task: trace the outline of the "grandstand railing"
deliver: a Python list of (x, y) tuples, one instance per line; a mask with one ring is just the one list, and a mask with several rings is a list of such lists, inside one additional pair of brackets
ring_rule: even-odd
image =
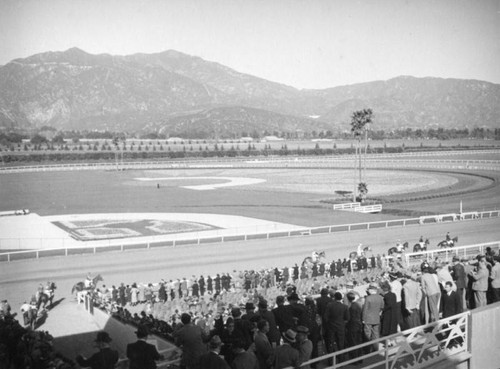
[(407, 253), (404, 254), (406, 265), (411, 266), (418, 265), (424, 261), (438, 258), (442, 261), (449, 262), (455, 256), (461, 259), (470, 259), (479, 254), (485, 254), (486, 248), (489, 247), (493, 250), (500, 251), (500, 240), (495, 242), (490, 242), (464, 246), (455, 246), (450, 248), (434, 249), (426, 251)]
[[(446, 361), (458, 364), (469, 361), (472, 355), (470, 347), (471, 328), (469, 322), (472, 312), (467, 312), (388, 336), (316, 358), (303, 363), (302, 367), (316, 363), (324, 362), (328, 359), (334, 362), (324, 368), (333, 368), (337, 369), (349, 367), (362, 359), (364, 369), (377, 368), (416, 368), (429, 367)], [(369, 353), (365, 353), (375, 347), (379, 348)], [(355, 357), (353, 353), (361, 353)]]
[[(326, 226), (288, 230), (260, 231), (255, 227), (241, 228), (241, 233), (233, 233), (229, 235), (208, 235), (201, 232), (191, 235), (178, 234), (175, 239), (156, 236), (151, 240), (142, 242), (132, 239), (125, 243), (123, 239), (118, 241), (112, 240), (109, 244), (96, 246), (87, 245), (68, 247), (64, 244), (66, 239), (33, 239), (33, 244), (43, 245), (51, 243), (60, 243), (60, 247), (18, 251), (12, 251), (0, 253), (0, 262), (56, 256), (64, 256), (80, 254), (95, 254), (108, 251), (121, 251), (162, 247), (171, 247), (207, 243), (216, 243), (262, 239), (267, 239), (332, 233), (406, 226), (453, 221), (462, 221), (483, 219), (500, 217), (500, 210), (473, 212), (474, 216), (460, 216), (460, 215), (444, 217), (437, 215), (416, 218), (387, 220), (383, 221)], [(11, 250), (21, 243), (21, 238), (0, 238), (0, 247)], [(433, 250), (433, 252), (439, 252), (444, 250)]]

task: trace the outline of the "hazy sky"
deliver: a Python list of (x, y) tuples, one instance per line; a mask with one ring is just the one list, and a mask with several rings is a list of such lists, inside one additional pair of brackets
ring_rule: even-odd
[(239, 71), (300, 88), (321, 88), (390, 78), (403, 75), (477, 79), (500, 83), (500, 0), (220, 0), (0, 0), (0, 66), (13, 59), (47, 51), (63, 51), (72, 47), (78, 47), (90, 53), (106, 53), (124, 55), (140, 52), (154, 53), (172, 49), (223, 64)]

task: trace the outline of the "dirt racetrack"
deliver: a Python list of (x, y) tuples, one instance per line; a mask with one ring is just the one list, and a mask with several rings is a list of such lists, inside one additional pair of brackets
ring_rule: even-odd
[[(482, 183), (484, 188), (455, 195), (384, 204), (384, 212), (380, 214), (361, 214), (331, 211), (331, 205), (319, 202), (338, 189), (329, 184), (329, 175), (317, 176), (318, 172), (293, 172), (292, 177), (281, 175), (281, 180), (265, 184), (256, 184), (246, 187), (221, 188), (214, 191), (196, 191), (162, 183), (158, 189), (155, 181), (138, 184), (134, 178), (152, 174), (129, 172), (19, 173), (0, 177), (0, 211), (27, 208), (41, 215), (144, 212), (233, 214), (311, 227), (324, 225), (353, 223), (411, 217), (406, 213), (458, 213), (461, 200), (465, 211), (499, 209), (500, 195), (497, 173), (471, 172), (477, 174), (490, 176), (491, 180), (475, 181), (473, 176), (466, 175), (470, 188)], [(240, 270), (290, 266), (298, 264), (314, 250), (325, 250), (328, 260), (343, 258), (360, 243), (371, 246), (375, 254), (384, 253), (399, 240), (413, 245), (421, 235), (430, 238), (432, 248), (445, 237), (446, 232), (459, 237), (459, 245), (496, 241), (500, 240), (500, 218), (332, 234), (275, 239), (162, 248), (140, 251), (112, 252), (95, 255), (57, 257), (0, 264), (0, 297), (8, 299), (15, 311), (34, 293), (38, 284), (52, 279), (57, 282), (56, 299), (64, 298), (63, 303), (73, 303), (70, 291), (73, 284), (83, 279), (88, 272), (103, 274), (106, 286), (137, 282), (141, 283)], [(443, 191), (456, 185), (461, 190), (463, 174), (444, 171), (437, 176), (436, 187), (424, 187), (427, 194), (439, 188)], [(303, 177), (313, 181), (315, 175), (323, 182), (323, 190), (309, 190), (313, 182), (299, 188), (294, 184), (300, 184)], [(189, 172), (194, 176), (215, 176), (213, 171)], [(406, 184), (416, 172), (405, 173)], [(207, 184), (207, 179), (198, 179), (196, 184)], [(427, 174), (419, 178), (434, 178)], [(272, 174), (264, 174), (270, 180)], [(218, 175), (229, 175), (219, 171)]]
[(70, 291), (73, 284), (83, 279), (87, 272), (103, 275), (105, 285), (117, 285), (122, 282), (129, 284), (135, 282), (143, 283), (187, 277), (243, 270), (290, 266), (299, 263), (314, 250), (325, 250), (328, 260), (347, 257), (348, 252), (355, 250), (358, 243), (371, 246), (374, 253), (386, 253), (388, 248), (395, 245), (397, 240), (406, 241), (413, 245), (421, 235), (431, 238), (431, 249), (443, 239), (446, 232), (459, 237), (459, 245), (463, 245), (500, 240), (500, 218), (385, 229), (368, 230), (325, 235), (303, 236), (266, 240), (241, 241), (224, 244), (206, 244), (170, 247), (139, 251), (113, 252), (94, 255), (61, 257), (6, 263), (1, 264), (2, 296), (6, 298), (15, 306), (33, 294), (38, 283), (48, 280), (56, 280), (58, 284), (57, 298), (71, 299)]

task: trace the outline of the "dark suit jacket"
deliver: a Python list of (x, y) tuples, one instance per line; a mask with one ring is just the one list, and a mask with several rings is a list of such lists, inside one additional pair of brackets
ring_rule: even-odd
[(344, 332), (345, 330), (346, 322), (349, 321), (350, 317), (348, 306), (338, 301), (334, 301), (327, 305), (326, 311), (324, 315), (324, 321), (326, 322), (326, 326), (329, 331), (333, 331)]
[(280, 332), (282, 333), (289, 329), (294, 327), (295, 326), (292, 313), (291, 312), (285, 305), (279, 305), (279, 306), (273, 309), (272, 312), (274, 315), (276, 323), (278, 326)]
[(148, 343), (142, 340), (139, 340), (134, 343), (128, 344), (126, 352), (129, 360), (129, 369), (154, 369), (157, 367), (155, 361), (160, 360), (161, 357), (157, 350), (155, 346)]
[(228, 363), (220, 356), (214, 352), (210, 351), (200, 357), (200, 363), (204, 369), (230, 369), (230, 367)]
[(458, 263), (452, 267), (452, 276), (454, 281), (455, 281), (457, 288), (462, 289), (466, 287), (466, 276), (465, 272), (464, 267), (462, 264)]
[(79, 355), (76, 360), (79, 365), (83, 367), (89, 367), (93, 369), (113, 369), (118, 361), (119, 357), (118, 352), (109, 348), (104, 348), (90, 357), (89, 359), (84, 359)]
[(443, 314), (443, 319), (463, 312), (462, 303), (460, 296), (454, 291), (452, 291), (449, 296), (446, 292), (443, 292), (441, 299), (441, 310)]

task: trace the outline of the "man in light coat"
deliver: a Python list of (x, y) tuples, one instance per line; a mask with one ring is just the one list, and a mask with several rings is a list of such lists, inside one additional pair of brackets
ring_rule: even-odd
[(421, 282), (422, 290), (424, 297), (427, 299), (426, 304), (425, 324), (439, 320), (439, 306), (441, 291), (438, 283), (438, 279), (436, 274), (430, 272), (429, 267), (425, 267), (422, 271)]
[[(365, 298), (365, 302), (362, 309), (362, 318), (364, 334), (368, 341), (373, 340), (380, 338), (380, 331), (381, 321), (380, 317), (384, 307), (384, 301), (382, 296), (378, 292), (378, 285), (375, 283), (371, 283), (368, 288), (368, 296)], [(378, 344), (372, 347), (375, 352), (378, 350)]]
[(468, 274), (474, 281), (472, 285), (472, 289), (474, 296), (475, 307), (477, 308), (487, 305), (487, 299), (488, 281), (489, 273), (486, 264), (485, 260), (483, 258), (479, 260), (477, 267), (477, 271), (473, 271)]
[(420, 283), (417, 282), (417, 276), (414, 272), (410, 278), (406, 280), (406, 282), (403, 287), (404, 300), (405, 312), (404, 317), (405, 325), (404, 329), (410, 329), (421, 325), (420, 313), (420, 309), (422, 297), (422, 292), (421, 288)]

